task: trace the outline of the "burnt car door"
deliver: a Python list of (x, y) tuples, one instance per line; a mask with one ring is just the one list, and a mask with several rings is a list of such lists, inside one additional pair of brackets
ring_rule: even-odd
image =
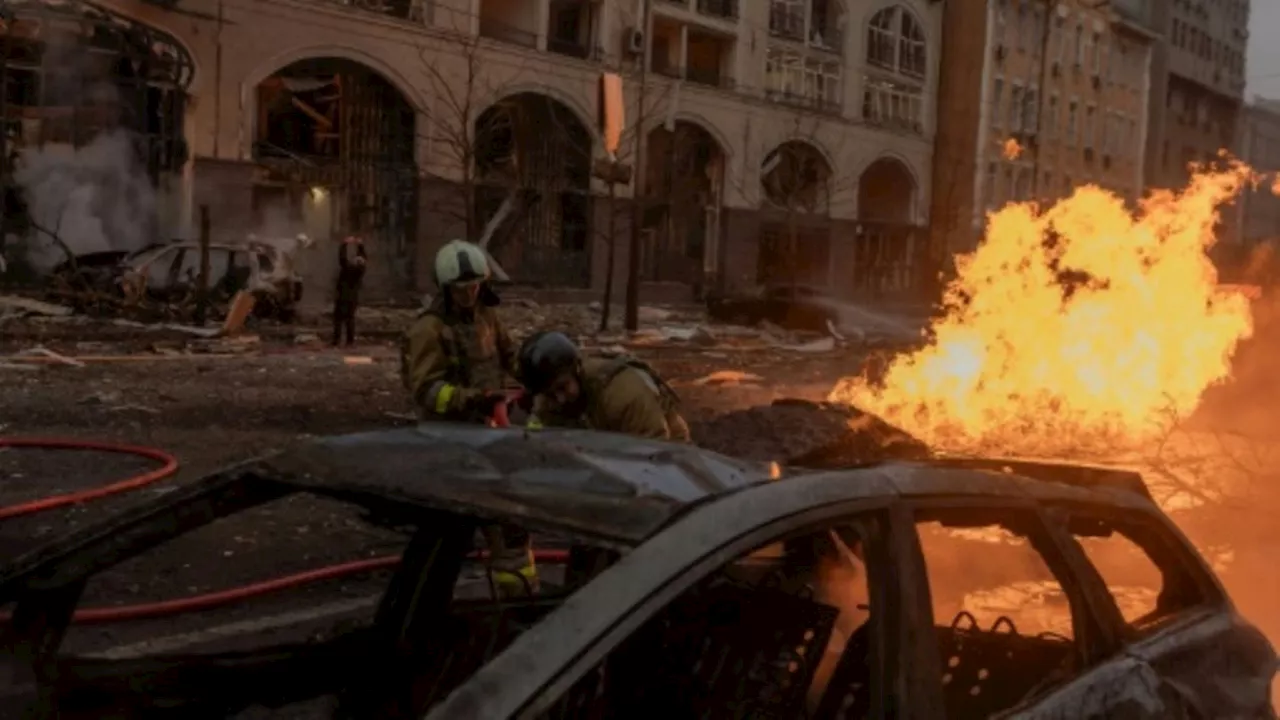
[[(221, 523), (237, 523), (250, 539), (251, 528), (276, 528), (274, 517), (301, 512), (323, 521), (339, 516), (359, 529), (352, 539), (372, 532), (380, 548), (393, 551), (409, 545), (408, 534), (365, 521), (364, 497), (329, 498), (295, 491), (289, 486), (250, 477), (237, 469), (201, 480), (21, 558), (0, 572), (0, 604), (14, 603), (11, 620), (0, 623), (0, 718), (15, 717), (26, 707), (27, 717), (74, 718), (130, 717), (200, 719), (224, 718), (246, 708), (286, 706), (309, 700), (331, 705), (361, 677), (352, 670), (372, 666), (387, 630), (374, 611), (414, 589), (388, 582), (385, 571), (349, 583), (351, 595), (302, 604), (279, 598), (174, 617), (134, 620), (104, 630), (77, 616), (85, 599), (112, 588), (111, 569), (126, 563), (142, 568), (159, 561), (151, 576), (159, 579), (174, 571), (164, 560), (175, 553), (192, 558), (186, 567), (206, 568), (198, 577), (213, 587), (234, 585), (242, 564), (263, 569), (268, 575), (283, 568), (255, 566), (247, 553), (222, 553), (202, 530)], [(292, 557), (302, 567), (315, 564), (306, 551), (311, 537), (305, 533)], [(444, 525), (438, 514), (414, 515), (413, 521), (435, 527)], [(295, 542), (286, 532), (271, 537), (274, 544)], [(416, 576), (435, 576), (414, 565)], [(419, 562), (413, 554), (406, 564)]]
[(1126, 645), (1124, 655), (1146, 667), (1166, 707), (1163, 717), (1184, 718), (1211, 717), (1275, 717), (1270, 701), (1271, 685), (1276, 668), (1276, 654), (1263, 634), (1240, 616), (1203, 560), (1177, 528), (1156, 512), (1062, 503), (1053, 509), (1051, 516), (1072, 538), (1104, 586), (1115, 611), (1108, 614)]
[(431, 713), (427, 718), (643, 718), (668, 717), (837, 718), (934, 717), (901, 672), (897, 651), (901, 629), (917, 624), (904, 604), (888, 529), (889, 496), (850, 501), (839, 497), (877, 489), (874, 482), (851, 488), (847, 481), (816, 489), (819, 479), (797, 478), (747, 489), (701, 506), (621, 559), (528, 633)]
[(142, 281), (145, 293), (149, 296), (165, 296), (170, 290), (175, 280), (182, 253), (181, 247), (171, 247), (158, 252), (135, 271)]
[(933, 687), (948, 718), (1037, 717), (1072, 718), (1163, 717), (1165, 705), (1151, 669), (1120, 652), (1122, 647), (1106, 617), (1108, 610), (1097, 584), (1089, 581), (1090, 570), (1050, 528), (1034, 502), (1001, 498), (924, 500), (910, 507), (915, 532), (908, 539), (924, 570), (917, 579), (918, 597), (927, 598), (934, 633), (922, 635), (911, 660), (941, 670)]

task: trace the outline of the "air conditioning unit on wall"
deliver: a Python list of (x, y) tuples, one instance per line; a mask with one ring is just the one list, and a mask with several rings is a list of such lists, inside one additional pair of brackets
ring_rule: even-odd
[(627, 28), (625, 36), (625, 46), (628, 52), (634, 55), (639, 55), (644, 53), (644, 43), (645, 39), (643, 30), (636, 28)]

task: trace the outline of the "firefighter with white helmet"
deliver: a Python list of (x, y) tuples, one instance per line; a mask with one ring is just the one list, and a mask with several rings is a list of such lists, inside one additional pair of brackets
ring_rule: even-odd
[(500, 301), (489, 284), (490, 270), (485, 251), (474, 244), (455, 239), (440, 249), (436, 256), (434, 270), (438, 293), (429, 306), (416, 319), (402, 338), (402, 374), (405, 385), (421, 418), (469, 421), (483, 421), (491, 415), (497, 404), (506, 400), (503, 388), (507, 376), (515, 377), (518, 373), (516, 348), (493, 309)]
[[(490, 268), (485, 250), (474, 244), (457, 239), (444, 245), (436, 254), (434, 271), (438, 293), (403, 335), (401, 343), (401, 376), (421, 419), (487, 422), (499, 404), (507, 402), (504, 380), (518, 376), (517, 349), (494, 310), (500, 300), (490, 285)], [(493, 563), (494, 577), (504, 595), (525, 595), (537, 588), (537, 576), (528, 535), (518, 528), (493, 526), (485, 529)]]

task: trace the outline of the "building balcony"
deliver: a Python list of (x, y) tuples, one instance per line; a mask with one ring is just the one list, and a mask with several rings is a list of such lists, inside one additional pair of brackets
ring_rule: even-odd
[(769, 26), (770, 34), (775, 37), (800, 42), (805, 41), (805, 18), (803, 6), (792, 3), (774, 1), (770, 7)]
[(479, 33), (482, 37), (514, 45), (536, 49), (538, 45), (537, 18), (537, 4), (523, 2), (523, 0), (482, 0), (480, 4), (479, 19)]
[(333, 0), (334, 4), (364, 12), (374, 13), (395, 19), (421, 22), (425, 20), (423, 3), (413, 0)]
[(536, 49), (538, 44), (538, 33), (522, 29), (491, 18), (481, 17), (479, 21), (479, 33), (481, 37), (509, 44)]
[(677, 65), (659, 61), (655, 61), (651, 67), (651, 71), (656, 75), (708, 87), (728, 89), (734, 87), (734, 81), (729, 75), (717, 67), (692, 66), (688, 67), (681, 67)]
[(699, 13), (717, 18), (729, 20), (736, 20), (739, 16), (739, 5), (738, 0), (697, 0), (697, 9)]
[(655, 57), (651, 66), (651, 71), (656, 75), (679, 80), (684, 78), (685, 72), (683, 68), (677, 65), (666, 62)]
[(547, 41), (547, 50), (557, 54), (587, 60), (599, 60), (603, 54), (596, 41), (597, 36), (598, 12), (594, 4), (585, 0), (550, 0), (548, 16)]
[(843, 104), (839, 99), (830, 97), (823, 97), (815, 95), (782, 90), (767, 90), (765, 92), (765, 97), (772, 102), (793, 107), (808, 109), (830, 114), (841, 114), (843, 110)]
[(550, 37), (547, 40), (547, 50), (553, 53), (584, 60), (600, 60), (603, 56), (603, 48), (593, 47), (577, 40), (573, 40)]
[(685, 79), (689, 82), (710, 87), (729, 88), (733, 86), (733, 80), (718, 67), (709, 67), (689, 66), (685, 72)]

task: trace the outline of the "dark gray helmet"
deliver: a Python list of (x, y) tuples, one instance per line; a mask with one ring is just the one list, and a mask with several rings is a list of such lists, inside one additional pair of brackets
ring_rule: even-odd
[(562, 332), (540, 332), (525, 340), (519, 352), (520, 380), (528, 391), (535, 394), (545, 392), (560, 374), (566, 370), (579, 371), (581, 366), (579, 350), (574, 342)]

